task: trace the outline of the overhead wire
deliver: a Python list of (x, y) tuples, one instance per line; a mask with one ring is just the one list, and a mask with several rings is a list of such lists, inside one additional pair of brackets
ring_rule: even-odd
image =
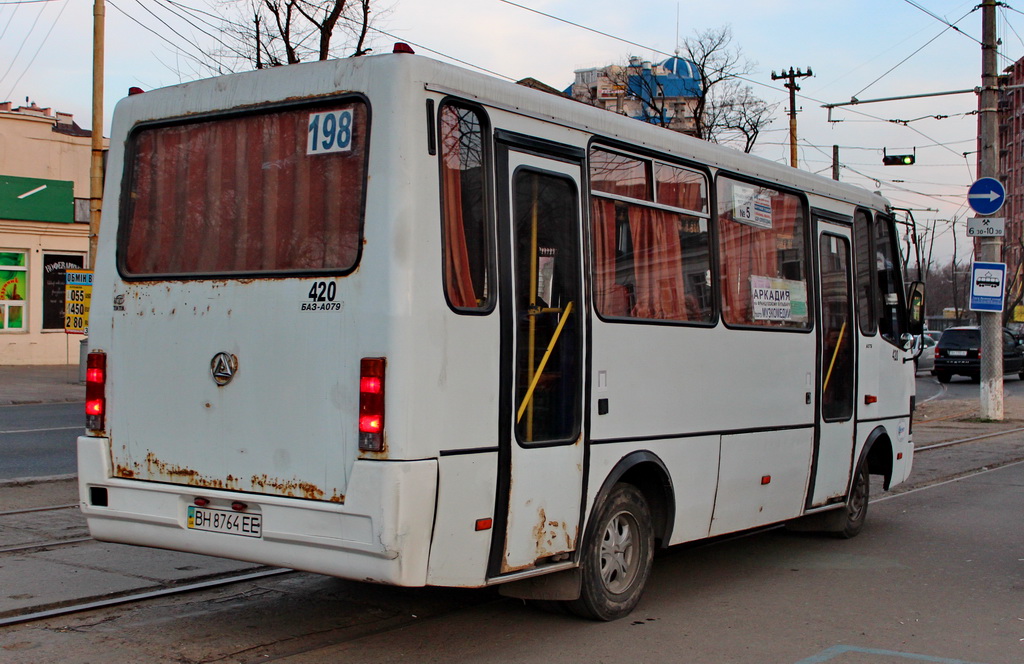
[[(954, 27), (951, 23), (945, 28), (931, 39), (914, 51), (884, 73), (875, 79), (859, 91), (853, 94), (851, 98), (855, 98), (897, 69), (927, 47), (944, 34)], [(957, 21), (957, 24), (976, 10), (972, 9)]]
[(44, 12), (44, 8), (40, 8), (39, 12), (36, 15), (29, 30), (25, 32), (24, 36), (15, 54), (10, 60), (8, 67), (0, 77), (0, 83), (1, 85), (10, 72), (25, 46), (29, 38), (34, 31), (37, 24)]
[[(163, 9), (186, 23), (194, 29), (209, 37), (219, 43), (230, 52), (232, 52), (238, 57), (247, 59), (247, 57), (242, 51), (226, 42), (218, 36), (197, 25), (192, 19), (199, 21), (215, 29), (220, 29), (216, 26), (203, 19), (195, 17), (190, 12), (192, 9), (171, 0), (166, 2), (166, 4)], [(237, 25), (232, 22), (225, 20), (226, 23)], [(198, 44), (193, 43), (196, 47), (201, 49)], [(178, 11), (172, 8), (178, 8)]]
[(65, 0), (58, 13), (46, 34), (40, 42), (38, 47), (26, 66), (22, 72), (11, 86), (10, 90), (7, 94), (5, 98), (10, 99), (15, 89), (35, 61), (43, 47), (46, 43), (54, 28), (57, 24), (61, 16), (68, 5), (69, 0)]
[[(155, 13), (140, 0), (135, 0), (136, 4), (162, 24), (175, 35), (181, 39), (190, 46), (196, 49), (197, 52), (205, 58), (209, 58), (209, 54), (206, 53), (203, 48), (192, 39), (184, 35)], [(225, 72), (217, 68), (212, 67), (204, 62), (207, 70), (216, 74), (221, 74)], [(230, 69), (225, 67), (229, 73), (233, 73)], [(218, 63), (219, 68), (224, 66), (220, 63)]]
[(127, 18), (169, 45), (189, 59), (193, 61), (201, 67), (208, 67), (205, 61), (181, 50), (180, 46), (134, 17), (116, 4), (111, 0), (104, 1), (111, 6)]
[(10, 25), (13, 21), (14, 17), (17, 13), (19, 6), (15, 6), (10, 15), (2, 31), (0, 31), (0, 40), (5, 35)]

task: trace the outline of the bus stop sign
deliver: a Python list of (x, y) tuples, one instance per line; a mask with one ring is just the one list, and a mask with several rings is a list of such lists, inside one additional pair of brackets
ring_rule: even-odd
[(977, 214), (985, 216), (994, 214), (1000, 210), (1005, 200), (1005, 188), (997, 178), (985, 177), (979, 179), (972, 184), (968, 192), (968, 204)]
[(1006, 265), (1001, 263), (977, 262), (972, 265), (969, 309), (973, 311), (992, 312), (1002, 312), (1004, 304), (1004, 290)]

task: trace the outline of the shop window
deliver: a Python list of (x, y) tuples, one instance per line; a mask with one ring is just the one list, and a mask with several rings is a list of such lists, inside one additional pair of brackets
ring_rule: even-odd
[(27, 253), (18, 251), (0, 251), (0, 332), (17, 331), (22, 331), (26, 329), (26, 304), (28, 287), (27, 268)]
[(84, 269), (84, 256), (75, 254), (44, 254), (42, 276), (43, 283), (42, 304), (42, 330), (64, 330), (65, 324), (65, 302), (66, 270), (71, 269)]

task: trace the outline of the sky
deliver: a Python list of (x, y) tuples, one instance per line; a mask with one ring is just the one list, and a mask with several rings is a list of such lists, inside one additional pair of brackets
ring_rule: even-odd
[[(799, 79), (798, 108), (799, 168), (831, 176), (833, 145), (840, 145), (841, 180), (883, 193), (896, 207), (910, 208), (918, 225), (937, 224), (935, 257), (944, 262), (953, 253), (952, 228), (956, 228), (960, 256), (968, 255), (966, 190), (976, 177), (977, 97), (973, 93), (870, 104), (826, 110), (823, 104), (972, 89), (981, 84), (981, 13), (975, 0), (650, 0), (642, 3), (580, 0), (385, 0), (374, 3), (376, 29), (369, 42), (376, 53), (390, 52), (394, 41), (408, 41), (418, 53), (514, 80), (532, 77), (562, 90), (573, 82), (574, 70), (625, 62), (631, 54), (657, 62), (672, 53), (680, 42), (705, 30), (730, 27), (734, 44), (755, 67), (745, 79), (756, 95), (777, 106), (774, 120), (759, 139), (754, 154), (788, 164), (788, 92), (770, 75), (792, 67), (815, 72), (813, 77)], [(91, 126), (91, 93), (93, 0), (0, 0), (0, 101), (30, 102), (71, 114), (84, 129)], [(147, 90), (210, 75), (193, 64), (199, 48), (213, 49), (214, 39), (170, 11), (216, 12), (227, 0), (106, 0), (105, 133), (116, 101), (134, 85)], [(1024, 56), (1024, 0), (1005, 2), (999, 11), (1000, 69)], [(916, 153), (913, 166), (882, 166), (883, 148), (890, 154)]]

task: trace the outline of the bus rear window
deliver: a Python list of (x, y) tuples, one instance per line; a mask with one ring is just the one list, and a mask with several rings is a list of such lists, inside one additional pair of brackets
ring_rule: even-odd
[(361, 101), (337, 101), (333, 103), (145, 128), (130, 137), (118, 260), (124, 276), (248, 275), (267, 273), (347, 272), (355, 268), (360, 251), (366, 177), (367, 109)]

